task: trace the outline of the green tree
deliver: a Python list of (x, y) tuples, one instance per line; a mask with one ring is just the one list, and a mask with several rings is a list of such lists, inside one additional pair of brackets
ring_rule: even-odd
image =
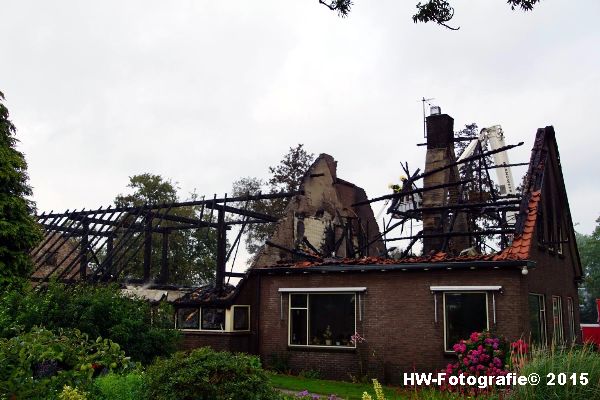
[[(459, 29), (452, 27), (447, 24), (454, 17), (454, 9), (448, 0), (428, 0), (424, 2), (418, 2), (416, 6), (417, 11), (412, 17), (414, 22), (433, 22), (453, 30)], [(319, 3), (338, 13), (340, 17), (347, 17), (353, 4), (353, 0), (319, 0)], [(532, 10), (534, 6), (542, 0), (506, 0), (512, 10), (519, 9), (523, 11), (528, 11)]]
[(32, 191), (28, 184), (27, 165), (23, 154), (16, 149), (15, 127), (9, 119), (8, 109), (3, 105), (4, 95), (0, 91), (0, 287), (28, 277), (31, 271), (32, 265), (28, 253), (41, 239), (42, 233), (33, 216), (35, 205), (27, 196), (32, 196)]
[[(169, 250), (168, 254), (169, 270), (169, 282), (188, 285), (198, 285), (205, 284), (214, 280), (216, 265), (216, 251), (217, 243), (215, 230), (210, 228), (173, 230), (169, 235)], [(177, 184), (156, 174), (145, 173), (138, 175), (131, 176), (128, 187), (134, 191), (127, 195), (119, 194), (115, 199), (115, 205), (119, 207), (128, 206), (154, 205), (179, 201)], [(162, 250), (162, 237), (158, 234), (153, 234), (152, 241), (151, 275), (156, 277), (160, 270)], [(200, 207), (194, 206), (173, 208), (169, 211), (170, 215), (196, 219), (200, 218)], [(143, 266), (143, 255), (141, 251), (131, 261), (127, 269), (132, 276), (138, 278), (142, 276)], [(161, 223), (161, 227), (168, 227), (178, 224), (164, 219)], [(203, 220), (210, 220), (210, 213), (204, 211)], [(196, 200), (197, 196), (194, 192), (191, 196), (191, 200)], [(156, 219), (152, 222), (156, 225), (160, 221)]]
[(588, 235), (576, 233), (576, 239), (584, 274), (584, 281), (580, 290), (581, 316), (582, 322), (593, 323), (597, 322), (597, 315), (595, 303), (595, 299), (600, 299), (600, 217), (596, 221), (597, 225), (592, 234)]
[(133, 189), (133, 193), (127, 195), (119, 194), (115, 199), (115, 205), (119, 207), (122, 206), (140, 206), (146, 204), (154, 204), (169, 203), (177, 201), (177, 186), (170, 180), (164, 180), (161, 176), (148, 173), (131, 176), (130, 181), (127, 187)]
[[(303, 144), (299, 144), (295, 147), (291, 147), (278, 164), (268, 168), (270, 176), (266, 181), (253, 177), (247, 177), (233, 182), (233, 196), (243, 196), (247, 194), (255, 195), (261, 193), (269, 193), (292, 192), (299, 190), (302, 178), (314, 160), (314, 155), (306, 151)], [(246, 237), (245, 241), (247, 250), (251, 255), (256, 255), (275, 230), (275, 224), (251, 224), (246, 229)], [(237, 204), (240, 207), (281, 218), (288, 203), (288, 198), (252, 201), (247, 204)]]
[(175, 351), (180, 340), (180, 332), (173, 328), (173, 308), (163, 301), (157, 306), (153, 306), (145, 299), (126, 294), (116, 284), (107, 286), (101, 285), (73, 285), (50, 282), (48, 286), (27, 287), (20, 291), (10, 290), (0, 293), (0, 338), (9, 338), (17, 336), (34, 328), (42, 326), (55, 332), (62, 328), (79, 330), (87, 334), (94, 340), (99, 336), (115, 341), (136, 361), (149, 363), (157, 356), (165, 356)]

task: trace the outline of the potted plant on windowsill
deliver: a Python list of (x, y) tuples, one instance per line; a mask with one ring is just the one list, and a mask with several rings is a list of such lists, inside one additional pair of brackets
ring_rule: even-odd
[(329, 325), (328, 324), (323, 334), (323, 338), (325, 339), (325, 343), (327, 346), (331, 346), (332, 344), (332, 333)]

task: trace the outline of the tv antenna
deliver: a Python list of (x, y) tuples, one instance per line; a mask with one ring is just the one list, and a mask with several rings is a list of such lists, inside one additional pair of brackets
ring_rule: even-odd
[(431, 103), (429, 103), (430, 101), (436, 99), (434, 98), (427, 98), (427, 99), (423, 97), (420, 101), (422, 102), (423, 118), (423, 128), (424, 138), (428, 137), (427, 136), (426, 129), (426, 113), (425, 104), (427, 103), (428, 106), (431, 106)]

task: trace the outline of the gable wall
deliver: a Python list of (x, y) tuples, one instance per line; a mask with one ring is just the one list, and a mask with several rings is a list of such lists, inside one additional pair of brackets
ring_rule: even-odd
[[(575, 331), (580, 342), (581, 340), (579, 313), (579, 300), (576, 280), (580, 277), (577, 249), (567, 200), (563, 197), (564, 191), (564, 183), (561, 171), (558, 152), (555, 144), (546, 145), (548, 156), (544, 171), (541, 200), (538, 206), (538, 223), (535, 228), (530, 251), (530, 258), (536, 262), (536, 268), (528, 274), (528, 292), (545, 295), (548, 340), (553, 338), (552, 301), (552, 295), (561, 296), (563, 311), (563, 330), (567, 338), (569, 333), (568, 319), (567, 298), (572, 297), (574, 306)], [(548, 243), (547, 240), (559, 241), (559, 223), (562, 234), (562, 239), (569, 241), (562, 244), (562, 255), (558, 252), (559, 243)]]

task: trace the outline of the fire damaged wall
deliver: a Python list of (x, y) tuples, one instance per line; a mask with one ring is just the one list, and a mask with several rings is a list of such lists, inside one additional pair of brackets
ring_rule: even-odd
[(304, 176), (301, 187), (304, 194), (293, 197), (287, 207), (283, 218), (278, 222), (273, 236), (258, 255), (253, 266), (258, 267), (273, 265), (282, 260), (303, 259), (302, 254), (316, 254), (322, 257), (347, 257), (380, 256), (386, 252), (370, 205), (352, 206), (357, 202), (367, 200), (365, 190), (337, 177), (337, 163), (331, 155), (321, 154), (312, 165)]

